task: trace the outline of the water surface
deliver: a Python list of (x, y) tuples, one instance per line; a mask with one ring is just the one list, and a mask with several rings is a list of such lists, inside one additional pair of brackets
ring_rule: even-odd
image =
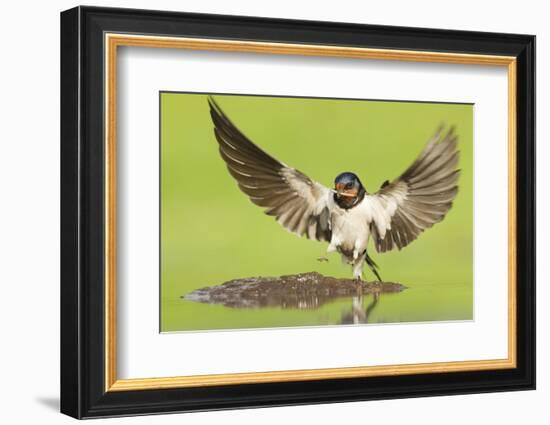
[(214, 305), (195, 302), (177, 297), (164, 302), (165, 326), (163, 331), (175, 331), (265, 328), (301, 326), (319, 326), (349, 324), (375, 324), (431, 321), (468, 320), (473, 319), (472, 304), (472, 284), (415, 284), (398, 293), (369, 294), (361, 296), (340, 297), (326, 300), (320, 305), (314, 305), (306, 300), (302, 303), (277, 307), (251, 308), (226, 307), (222, 305)]

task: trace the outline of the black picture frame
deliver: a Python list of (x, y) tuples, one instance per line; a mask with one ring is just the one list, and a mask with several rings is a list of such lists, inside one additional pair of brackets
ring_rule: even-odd
[[(474, 32), (229, 16), (109, 8), (77, 7), (61, 13), (61, 412), (76, 418), (81, 418), (321, 403), (535, 389), (535, 37), (531, 35)], [(104, 149), (104, 32), (132, 33), (287, 43), (302, 43), (322, 45), (513, 56), (517, 58), (517, 309), (517, 367), (512, 369), (288, 382), (111, 392), (105, 391), (104, 292)]]

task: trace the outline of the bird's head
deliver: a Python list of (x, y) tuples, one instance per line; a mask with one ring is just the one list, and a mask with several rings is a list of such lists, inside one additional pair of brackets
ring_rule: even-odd
[(339, 206), (343, 208), (350, 208), (354, 206), (362, 199), (365, 194), (365, 190), (360, 180), (354, 173), (349, 172), (345, 172), (338, 175), (335, 179), (335, 187), (334, 189), (335, 193), (334, 197)]

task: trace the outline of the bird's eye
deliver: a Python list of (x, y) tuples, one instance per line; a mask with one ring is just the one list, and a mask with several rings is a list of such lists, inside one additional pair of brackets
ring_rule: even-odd
[(345, 185), (345, 189), (351, 189), (352, 187), (352, 183), (348, 183)]

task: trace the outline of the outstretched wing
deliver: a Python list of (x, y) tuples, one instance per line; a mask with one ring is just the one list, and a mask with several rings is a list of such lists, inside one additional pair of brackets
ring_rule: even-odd
[(266, 214), (276, 217), (277, 221), (287, 229), (299, 235), (304, 235), (311, 239), (330, 241), (331, 234), (328, 204), (330, 190), (324, 186), (312, 180), (303, 173), (280, 162), (258, 147), (243, 134), (238, 129), (227, 117), (213, 99), (209, 98), (210, 113), (214, 124), (214, 130), (220, 153), (230, 173), (236, 180), (240, 189), (257, 205), (264, 208)]
[(457, 169), (459, 154), (457, 147), (457, 137), (452, 129), (445, 133), (440, 128), (410, 167), (398, 178), (391, 183), (385, 182), (379, 191), (372, 195), (367, 195), (365, 204), (368, 209), (371, 220), (371, 230), (377, 252), (385, 252), (395, 248), (401, 249), (417, 238), (420, 233), (443, 219), (451, 207), (458, 190), (457, 182), (460, 170)]

